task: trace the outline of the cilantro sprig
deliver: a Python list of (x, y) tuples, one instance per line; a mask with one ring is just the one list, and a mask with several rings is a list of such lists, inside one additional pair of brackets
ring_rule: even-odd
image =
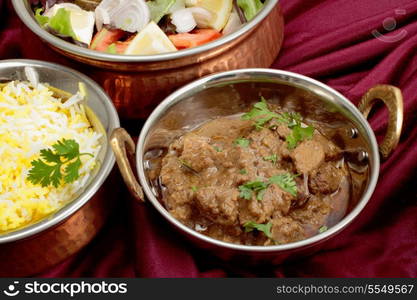
[(298, 175), (287, 173), (283, 173), (285, 174), (281, 174), (273, 176), (267, 181), (265, 182), (261, 180), (251, 181), (239, 186), (238, 188), (240, 192), (240, 198), (248, 200), (252, 199), (253, 195), (255, 195), (257, 200), (259, 201), (263, 200), (263, 197), (268, 187), (272, 184), (276, 185), (283, 190), (289, 193), (293, 196), (297, 196), (297, 188), (295, 180), (294, 180)]
[[(266, 123), (267, 123), (274, 119), (278, 122), (286, 125), (292, 131), (286, 138), (287, 143), (287, 147), (291, 150), (295, 148), (300, 142), (307, 139), (311, 139), (314, 133), (314, 126), (303, 126), (302, 121), (302, 117), (299, 113), (293, 112), (286, 112), (278, 114), (269, 110), (266, 100), (261, 96), (261, 101), (255, 104), (252, 110), (242, 116), (242, 120), (253, 120), (255, 128), (259, 130), (263, 129)], [(269, 127), (272, 128), (277, 127), (274, 125)]]
[(277, 154), (272, 154), (274, 155), (267, 156), (262, 158), (266, 161), (270, 161), (274, 164), (276, 164), (278, 160), (278, 158)]
[(235, 139), (233, 143), (235, 146), (239, 146), (243, 148), (245, 148), (249, 147), (250, 143), (250, 140), (242, 137)]
[(297, 147), (297, 146), (301, 141), (310, 139), (313, 137), (314, 131), (314, 127), (310, 126), (304, 127), (301, 126), (301, 122), (292, 128), (292, 130), (291, 134), (286, 137), (287, 147), (291, 150)]
[(254, 181), (248, 182), (246, 184), (239, 186), (240, 196), (240, 197), (244, 199), (249, 200), (251, 199), (254, 193), (255, 193), (257, 201), (258, 200), (262, 200), (265, 192), (269, 185), (267, 182), (263, 182), (259, 180), (258, 181)]
[(294, 179), (298, 176), (293, 174), (287, 173), (282, 174), (276, 175), (271, 177), (269, 181), (270, 183), (275, 184), (283, 190), (289, 193), (293, 196), (297, 196), (297, 188), (295, 180)]
[(271, 231), (272, 227), (272, 223), (270, 222), (266, 224), (261, 224), (251, 221), (247, 221), (243, 226), (245, 230), (245, 232), (251, 232), (254, 230), (256, 230), (264, 233), (268, 238), (272, 239), (272, 235)]
[(41, 158), (31, 162), (32, 167), (29, 171), (27, 179), (34, 184), (39, 184), (43, 187), (52, 186), (56, 188), (64, 181), (64, 183), (69, 183), (73, 182), (79, 178), (79, 170), (82, 164), (80, 157), (86, 155), (94, 157), (92, 153), (80, 153), (79, 144), (73, 139), (63, 139), (53, 144), (51, 148), (41, 150), (40, 153)]
[(275, 118), (279, 119), (280, 115), (269, 110), (266, 100), (262, 97), (261, 96), (261, 101), (255, 104), (252, 110), (241, 116), (242, 120), (253, 120), (255, 121), (254, 125), (257, 130), (261, 130), (261, 129), (265, 127), (263, 126), (274, 118)]

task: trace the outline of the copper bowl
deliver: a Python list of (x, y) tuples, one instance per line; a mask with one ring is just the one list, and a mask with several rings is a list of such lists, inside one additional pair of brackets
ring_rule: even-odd
[[(60, 262), (81, 249), (95, 236), (104, 223), (112, 205), (109, 190), (104, 183), (113, 168), (115, 160), (112, 152), (107, 142), (107, 138), (103, 136), (102, 141), (103, 146), (99, 154), (100, 166), (95, 175), (78, 197), (55, 213), (38, 222), (16, 230), (0, 234), (0, 277), (18, 277), (36, 274)], [(79, 81), (86, 85), (88, 106), (94, 112), (88, 117), (94, 126), (108, 136), (119, 124), (117, 113), (111, 101), (101, 88), (92, 80), (78, 72), (58, 65), (32, 60), (2, 60), (0, 64), (0, 78), (2, 82), (13, 80), (27, 80), (24, 70), (25, 67), (32, 67), (39, 75), (39, 81), (47, 83), (56, 88), (73, 93), (77, 93)], [(98, 125), (96, 117), (100, 121)], [(100, 123), (104, 128), (100, 129)]]
[[(264, 8), (256, 17), (234, 33), (208, 44), (194, 48), (166, 54), (146, 56), (134, 56), (118, 55), (94, 51), (74, 45), (52, 35), (40, 27), (34, 18), (28, 0), (11, 0), (18, 15), (28, 28), (55, 50), (65, 56), (89, 66), (85, 69), (81, 64), (80, 69), (84, 69), (87, 74), (100, 84), (113, 100), (121, 118), (128, 119), (146, 118), (157, 104), (174, 90), (193, 80), (212, 73), (241, 68), (262, 67), (269, 67), (274, 61), (280, 50), (283, 39), (283, 18), (279, 0), (267, 0)], [(32, 53), (28, 52), (29, 58)]]
[[(358, 108), (342, 95), (325, 84), (304, 76), (286, 71), (266, 69), (247, 69), (226, 72), (212, 75), (194, 82), (173, 93), (160, 104), (151, 115), (141, 131), (136, 149), (136, 166), (139, 183), (129, 164), (128, 155), (135, 153), (135, 145), (127, 133), (121, 128), (114, 131), (110, 140), (120, 169), (130, 191), (140, 202), (145, 201), (144, 191), (147, 199), (159, 213), (165, 219), (197, 245), (209, 250), (225, 259), (244, 258), (245, 264), (263, 262), (278, 264), (287, 259), (315, 251), (324, 246), (324, 242), (339, 233), (357, 218), (368, 202), (377, 184), (380, 165), (380, 152), (383, 157), (388, 157), (398, 144), (403, 120), (403, 101), (401, 92), (396, 86), (380, 85), (373, 88), (364, 96)], [(336, 137), (347, 145), (341, 150), (352, 151), (350, 155), (355, 155), (359, 161), (365, 161), (367, 180), (361, 180), (357, 190), (352, 192), (355, 196), (346, 215), (334, 226), (324, 232), (306, 239), (288, 244), (269, 246), (250, 246), (228, 243), (211, 238), (186, 226), (174, 218), (157, 198), (158, 191), (151, 185), (146, 171), (149, 167), (145, 154), (151, 150), (164, 149), (177, 137), (191, 128), (217, 117), (233, 115), (249, 109), (258, 100), (260, 95), (279, 105), (301, 113), (306, 118), (327, 123), (330, 127), (338, 129)], [(379, 147), (374, 134), (366, 119), (372, 107), (378, 99), (383, 100), (390, 113), (386, 138)]]

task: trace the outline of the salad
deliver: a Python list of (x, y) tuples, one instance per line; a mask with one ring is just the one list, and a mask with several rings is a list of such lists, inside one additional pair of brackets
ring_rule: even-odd
[(134, 55), (152, 55), (176, 51), (203, 45), (238, 30), (243, 24), (253, 19), (259, 11), (263, 8), (265, 0), (122, 0), (31, 0), (35, 17), (37, 21), (44, 29), (57, 36), (80, 46), (94, 50), (113, 54)]

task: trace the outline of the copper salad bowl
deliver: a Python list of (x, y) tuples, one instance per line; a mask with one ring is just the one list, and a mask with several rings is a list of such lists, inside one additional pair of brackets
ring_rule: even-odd
[(89, 243), (104, 224), (113, 204), (110, 195), (112, 195), (112, 188), (108, 189), (104, 183), (114, 166), (115, 159), (106, 139), (115, 128), (120, 127), (117, 113), (111, 101), (101, 88), (93, 81), (84, 75), (74, 70), (54, 64), (31, 60), (2, 60), (0, 64), (0, 78), (2, 83), (14, 80), (28, 81), (24, 71), (26, 67), (31, 67), (39, 75), (39, 82), (46, 83), (55, 88), (71, 93), (77, 93), (80, 81), (85, 84), (87, 95), (86, 101), (92, 112), (86, 115), (96, 130), (103, 133), (102, 146), (98, 157), (99, 163), (92, 180), (88, 182), (78, 197), (53, 214), (33, 224), (11, 231), (0, 234), (0, 277), (16, 277), (27, 276), (39, 273), (56, 264), (73, 254)]
[[(255, 18), (243, 26), (237, 31), (205, 45), (176, 52), (157, 55), (141, 56), (119, 55), (94, 51), (72, 44), (52, 35), (40, 27), (34, 18), (29, 0), (12, 0), (16, 12), (27, 28), (23, 29), (29, 41), (34, 34), (59, 53), (79, 63), (75, 68), (81, 70), (100, 84), (113, 100), (121, 118), (126, 119), (146, 118), (157, 104), (174, 90), (193, 80), (209, 74), (234, 69), (259, 67), (263, 68), (270, 67), (279, 53), (282, 44), (284, 23), (279, 0), (266, 0), (264, 7)], [(25, 57), (39, 58), (34, 56), (32, 49), (23, 49)], [(43, 47), (41, 42), (38, 47)]]
[[(244, 69), (215, 74), (196, 81), (171, 94), (153, 112), (143, 127), (135, 151), (135, 144), (125, 130), (121, 128), (115, 130), (111, 137), (111, 142), (120, 170), (131, 193), (140, 202), (149, 201), (155, 210), (175, 228), (199, 246), (227, 259), (244, 257), (244, 263), (265, 261), (277, 264), (292, 257), (318, 250), (329, 239), (339, 233), (358, 217), (370, 199), (376, 186), (380, 168), (380, 155), (384, 158), (388, 157), (398, 144), (403, 121), (403, 101), (401, 92), (398, 88), (387, 85), (380, 85), (373, 88), (363, 97), (357, 108), (347, 98), (325, 84), (305, 76), (280, 70), (262, 69)], [(174, 218), (164, 206), (149, 178), (148, 172), (150, 163), (146, 155), (157, 149), (165, 149), (174, 139), (198, 125), (221, 116), (231, 116), (246, 110), (259, 100), (260, 95), (276, 104), (282, 105), (300, 113), (307, 119), (326, 122), (332, 128), (337, 128), (337, 137), (347, 155), (346, 161), (364, 175), (365, 180), (359, 180), (358, 189), (354, 185), (348, 209), (341, 217), (340, 221), (326, 231), (296, 242), (267, 246), (252, 246), (229, 243), (214, 239), (188, 227)], [(383, 100), (389, 111), (388, 131), (383, 142), (378, 146), (374, 133), (366, 119), (371, 109), (377, 100)], [(129, 156), (136, 155), (135, 166), (137, 175), (132, 171)]]

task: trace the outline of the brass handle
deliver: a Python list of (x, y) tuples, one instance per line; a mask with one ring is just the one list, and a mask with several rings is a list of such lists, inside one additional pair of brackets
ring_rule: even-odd
[(363, 114), (367, 118), (372, 108), (377, 101), (378, 100), (382, 100), (387, 107), (389, 112), (389, 121), (386, 135), (382, 143), (380, 144), (379, 149), (381, 154), (384, 159), (388, 158), (391, 153), (397, 146), (399, 142), (402, 129), (404, 109), (403, 108), (403, 97), (400, 89), (390, 85), (378, 85), (369, 90), (363, 97), (359, 104), (358, 108)]
[(129, 157), (133, 159), (135, 152), (135, 146), (134, 142), (130, 136), (125, 129), (121, 128), (116, 128), (112, 133), (110, 139), (110, 143), (116, 158), (117, 163), (119, 167), (121, 174), (129, 190), (134, 197), (141, 202), (144, 202), (144, 195), (142, 189), (137, 180), (134, 174), (130, 164)]

